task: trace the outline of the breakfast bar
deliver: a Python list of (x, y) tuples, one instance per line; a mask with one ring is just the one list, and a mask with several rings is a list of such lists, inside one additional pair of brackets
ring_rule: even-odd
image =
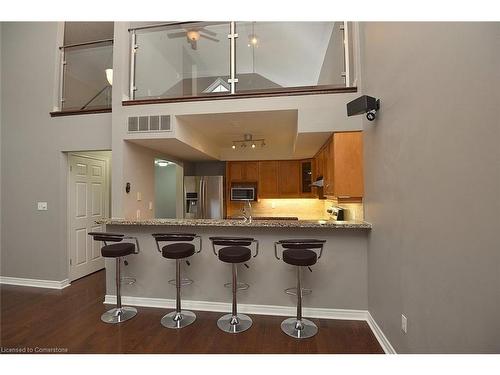
[[(372, 225), (363, 221), (303, 220), (254, 220), (250, 221), (218, 219), (150, 219), (140, 220), (118, 219), (102, 219), (98, 224), (105, 224), (107, 232), (123, 233), (127, 236), (137, 237), (140, 247), (140, 253), (127, 257), (127, 265), (122, 268), (122, 276), (135, 279), (135, 283), (123, 285), (121, 293), (125, 304), (139, 306), (174, 307), (176, 289), (167, 282), (175, 275), (175, 262), (165, 261), (158, 251), (152, 234), (165, 232), (196, 233), (202, 239), (202, 251), (189, 258), (190, 264), (182, 263), (182, 276), (194, 280), (193, 284), (182, 288), (182, 299), (185, 307), (193, 310), (230, 311), (231, 291), (223, 286), (230, 281), (230, 266), (222, 262), (214, 255), (209, 238), (215, 236), (251, 237), (259, 241), (259, 255), (247, 262), (249, 267), (238, 267), (238, 280), (250, 285), (248, 290), (238, 292), (238, 302), (242, 312), (281, 315), (294, 311), (296, 297), (283, 293), (285, 289), (295, 285), (295, 268), (276, 259), (274, 253), (274, 243), (279, 240), (305, 238), (326, 240), (323, 255), (309, 272), (306, 267), (303, 276), (303, 288), (312, 289), (312, 293), (304, 298), (304, 313), (306, 317), (310, 308), (315, 310), (314, 314), (326, 317), (341, 316), (345, 312), (347, 318), (353, 318), (353, 310), (367, 310), (367, 239)], [(107, 287), (105, 303), (115, 303), (114, 262), (106, 260)]]

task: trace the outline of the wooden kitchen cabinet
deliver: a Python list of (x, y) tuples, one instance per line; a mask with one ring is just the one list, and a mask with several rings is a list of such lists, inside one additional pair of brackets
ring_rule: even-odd
[(278, 161), (259, 161), (259, 167), (258, 192), (259, 198), (274, 198), (279, 197), (278, 180)]
[(227, 174), (227, 184), (226, 189), (228, 195), (231, 183), (238, 183), (242, 182), (257, 183), (257, 192), (258, 198), (300, 198), (313, 197), (315, 193), (310, 187), (311, 177), (307, 172), (308, 171), (315, 173), (316, 166), (312, 159), (304, 160), (278, 160), (249, 162), (243, 161), (233, 161), (227, 162), (226, 168)]
[(334, 150), (333, 155), (334, 162), (333, 171), (333, 191), (335, 196), (339, 198), (348, 197), (362, 197), (364, 193), (363, 162), (363, 141), (362, 132), (342, 132), (340, 133), (334, 133), (333, 142), (333, 146)]
[(256, 161), (244, 161), (240, 162), (227, 162), (228, 181), (251, 182), (256, 182), (259, 178), (259, 163)]
[(364, 193), (363, 166), (363, 143), (362, 132), (357, 131), (353, 132), (344, 132), (334, 133), (316, 155), (314, 159), (316, 166), (316, 176), (323, 176), (324, 183), (323, 190), (323, 194), (328, 197), (335, 197), (340, 199), (351, 198), (361, 198)]
[(279, 161), (278, 168), (278, 183), (279, 193), (281, 197), (299, 197), (301, 194), (301, 161), (295, 160), (286, 160), (282, 161)]

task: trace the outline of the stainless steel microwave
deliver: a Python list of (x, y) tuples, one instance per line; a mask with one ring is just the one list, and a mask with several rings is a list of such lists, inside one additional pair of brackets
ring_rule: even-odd
[(255, 188), (253, 187), (234, 187), (232, 188), (231, 189), (231, 194), (230, 199), (233, 201), (244, 201), (249, 200), (254, 201), (255, 199)]

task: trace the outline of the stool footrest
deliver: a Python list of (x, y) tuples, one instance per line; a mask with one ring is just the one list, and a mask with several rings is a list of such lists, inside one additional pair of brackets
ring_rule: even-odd
[[(284, 290), (285, 293), (290, 295), (297, 296), (297, 288), (295, 287), (291, 287)], [(301, 288), (302, 290), (302, 295), (308, 295), (312, 293), (312, 290), (310, 289), (305, 288)]]
[[(180, 283), (182, 288), (182, 286), (185, 286), (190, 285), (194, 283), (195, 282), (191, 279), (187, 278), (182, 278)], [(172, 280), (168, 280), (168, 282), (170, 285), (177, 286), (176, 281), (175, 279), (170, 279)]]
[[(241, 282), (237, 282), (237, 290), (245, 290), (249, 289), (249, 284)], [(224, 286), (226, 288), (232, 288), (232, 282), (227, 282), (229, 283), (225, 283)]]

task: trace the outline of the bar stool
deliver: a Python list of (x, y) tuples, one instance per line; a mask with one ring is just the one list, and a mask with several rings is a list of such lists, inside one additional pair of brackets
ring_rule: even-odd
[[(236, 294), (238, 290), (245, 290), (249, 288), (249, 285), (245, 283), (238, 283), (237, 278), (237, 265), (246, 262), (251, 259), (252, 255), (249, 246), (255, 244), (255, 258), (258, 254), (258, 249), (259, 245), (258, 241), (252, 238), (240, 237), (210, 237), (214, 253), (221, 261), (232, 264), (232, 282), (224, 285), (226, 287), (232, 286), (232, 313), (224, 315), (218, 319), (217, 326), (223, 331), (229, 333), (239, 333), (244, 331), (251, 327), (252, 323), (252, 319), (248, 316), (237, 312), (237, 301)], [(216, 247), (220, 247), (217, 252)], [(244, 265), (248, 268), (248, 265)]]
[[(310, 266), (314, 265), (321, 257), (324, 245), (327, 240), (307, 239), (292, 239), (288, 240), (282, 240), (275, 242), (275, 256), (278, 260), (282, 259), (278, 255), (278, 246), (283, 247), (282, 256), (284, 262), (291, 265), (296, 266), (297, 274), (297, 284), (296, 288), (287, 288), (284, 292), (297, 296), (297, 312), (295, 318), (288, 318), (281, 323), (281, 328), (286, 334), (295, 338), (308, 338), (314, 336), (318, 330), (317, 326), (311, 321), (302, 317), (302, 299), (303, 295), (311, 293), (311, 290), (302, 288), (301, 283), (301, 267), (307, 267), (312, 272)], [(312, 249), (319, 249), (319, 254)], [(295, 289), (295, 293), (290, 290)]]
[[(176, 263), (176, 275), (175, 280), (168, 280), (169, 283), (176, 286), (176, 310), (169, 313), (162, 317), (161, 323), (164, 327), (174, 329), (179, 329), (187, 326), (191, 324), (196, 320), (196, 316), (193, 312), (181, 309), (181, 287), (192, 283), (193, 281), (189, 279), (181, 279), (181, 271), (180, 266), (183, 259), (189, 266), (190, 262), (186, 259), (197, 253), (201, 252), (202, 245), (202, 240), (200, 236), (190, 233), (157, 233), (153, 234), (158, 250), (165, 259), (175, 259)], [(199, 250), (195, 252), (195, 246), (191, 243), (196, 237), (199, 241)], [(164, 246), (160, 249), (159, 242), (175, 242)]]
[[(102, 256), (106, 258), (116, 258), (116, 307), (102, 314), (101, 318), (102, 322), (114, 324), (123, 322), (132, 318), (137, 314), (137, 310), (133, 307), (126, 306), (122, 306), (121, 301), (121, 284), (122, 280), (121, 273), (121, 261), (123, 257), (132, 254), (138, 254), (140, 250), (138, 241), (136, 237), (125, 236), (124, 234), (101, 232), (90, 232), (89, 235), (92, 236), (95, 241), (101, 241), (105, 244), (101, 249)], [(135, 241), (135, 244), (127, 242), (120, 242), (125, 239), (131, 239)], [(108, 242), (115, 242), (115, 243), (108, 245)]]

